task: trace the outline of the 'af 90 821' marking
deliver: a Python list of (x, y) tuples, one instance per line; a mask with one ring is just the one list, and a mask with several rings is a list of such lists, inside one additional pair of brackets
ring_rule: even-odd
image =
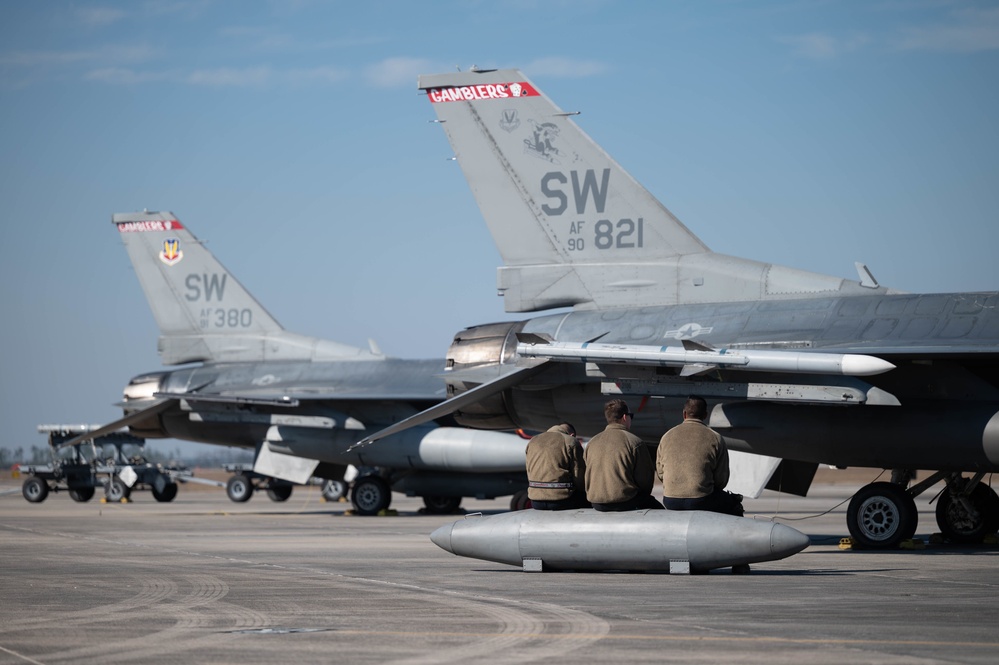
[[(557, 171), (545, 173), (540, 180), (540, 192), (547, 201), (541, 205), (542, 211), (553, 218), (572, 211), (579, 216), (587, 215), (588, 208), (592, 208), (599, 215), (605, 214), (609, 191), (610, 169), (603, 169), (599, 177), (594, 169), (588, 169), (581, 174), (573, 170), (567, 174)], [(584, 251), (592, 241), (592, 247), (599, 250), (644, 248), (644, 219), (620, 218), (615, 222), (605, 218), (594, 222), (580, 218), (570, 223), (566, 248), (573, 252)], [(592, 228), (592, 234), (587, 233), (588, 228)]]
[(638, 218), (637, 222), (628, 218), (622, 218), (613, 225), (610, 220), (604, 219), (598, 220), (594, 228), (595, 235), (594, 242), (596, 249), (625, 248), (644, 247), (644, 225), (643, 218)]

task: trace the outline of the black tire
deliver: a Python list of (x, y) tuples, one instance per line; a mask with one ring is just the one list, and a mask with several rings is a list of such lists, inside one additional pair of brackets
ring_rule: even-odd
[(267, 489), (267, 494), (270, 499), (275, 502), (283, 502), (288, 500), (292, 494), (293, 490), (293, 485), (287, 484), (282, 484), (273, 486)]
[(945, 537), (953, 543), (966, 544), (981, 543), (985, 536), (995, 532), (999, 526), (999, 498), (993, 490), (987, 486), (979, 484), (974, 489), (968, 499), (977, 513), (977, 517), (971, 515), (949, 490), (944, 492), (937, 501), (936, 514), (937, 524)]
[(352, 489), (351, 500), (356, 514), (368, 516), (375, 515), (389, 507), (391, 500), (391, 490), (388, 484), (379, 476), (369, 475), (356, 480)]
[(432, 514), (453, 514), (457, 512), (461, 505), (462, 497), (442, 496), (433, 495), (429, 496), (424, 496), (423, 500), (427, 513)]
[(26, 479), (22, 485), (22, 495), (29, 503), (39, 503), (45, 500), (49, 493), (49, 487), (45, 481), (36, 477), (31, 477)]
[(71, 488), (67, 491), (73, 501), (84, 503), (90, 501), (95, 494), (95, 487), (81, 487), (79, 488)]
[(231, 501), (241, 503), (248, 501), (252, 496), (254, 489), (249, 477), (244, 474), (236, 474), (229, 478), (226, 485), (226, 492)]
[(525, 489), (517, 492), (512, 495), (510, 505), (510, 511), (518, 511), (528, 509), (532, 507), (532, 504), (528, 496), (528, 491)]
[(110, 502), (119, 502), (126, 500), (130, 497), (131, 489), (120, 478), (114, 477), (108, 483), (105, 487), (105, 498)]
[(169, 483), (163, 486), (162, 491), (157, 490), (155, 484), (152, 488), (152, 495), (157, 502), (171, 502), (176, 498), (178, 491), (178, 485), (175, 483)]
[(918, 515), (914, 499), (901, 486), (886, 482), (877, 482), (862, 487), (851, 499), (847, 514), (847, 523), (849, 531), (855, 543), (862, 547), (870, 549), (896, 549), (903, 540), (911, 539), (916, 530)]
[(322, 487), (322, 496), (328, 501), (335, 502), (347, 495), (347, 484), (341, 480), (326, 480)]

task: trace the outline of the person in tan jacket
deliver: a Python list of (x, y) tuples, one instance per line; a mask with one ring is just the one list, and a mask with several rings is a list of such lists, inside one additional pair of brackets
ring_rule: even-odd
[(656, 472), (663, 485), (663, 504), (669, 510), (705, 510), (743, 517), (742, 496), (724, 491), (730, 476), (728, 451), (724, 438), (705, 424), (708, 414), (706, 401), (698, 396), (690, 396), (683, 407), (683, 422), (664, 434), (658, 447), (656, 463)]
[(634, 415), (623, 400), (615, 399), (606, 403), (604, 411), (608, 426), (589, 441), (584, 451), (586, 494), (594, 509), (600, 511), (625, 511), (645, 509), (661, 509), (662, 505), (651, 495), (655, 480), (655, 470), (650, 454), (641, 439), (629, 431)]
[(526, 468), (529, 482), (528, 495), (534, 510), (565, 510), (590, 507), (585, 495), (585, 465), (582, 447), (577, 439), (574, 427), (569, 423), (563, 422), (532, 438), (526, 447)]

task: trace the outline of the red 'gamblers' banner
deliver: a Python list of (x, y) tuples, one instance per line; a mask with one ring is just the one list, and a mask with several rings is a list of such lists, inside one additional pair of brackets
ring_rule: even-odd
[(124, 233), (130, 232), (167, 231), (179, 230), (183, 228), (182, 224), (176, 220), (145, 220), (147, 221), (121, 222), (117, 224), (119, 232)]
[(491, 99), (505, 99), (540, 95), (530, 84), (521, 82), (509, 83), (481, 84), (480, 85), (444, 88), (434, 88), (427, 90), (428, 97), (432, 103), (460, 101), (469, 101)]

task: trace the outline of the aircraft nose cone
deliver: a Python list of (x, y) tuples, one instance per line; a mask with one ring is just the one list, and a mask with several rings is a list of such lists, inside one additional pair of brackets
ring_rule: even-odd
[(450, 523), (442, 526), (433, 531), (430, 536), (432, 542), (441, 548), (453, 554), (454, 552), (451, 545), (451, 534), (454, 524)]
[(771, 534), (771, 550), (773, 554), (783, 557), (792, 555), (805, 549), (810, 543), (808, 536), (792, 528), (782, 524), (774, 524)]

